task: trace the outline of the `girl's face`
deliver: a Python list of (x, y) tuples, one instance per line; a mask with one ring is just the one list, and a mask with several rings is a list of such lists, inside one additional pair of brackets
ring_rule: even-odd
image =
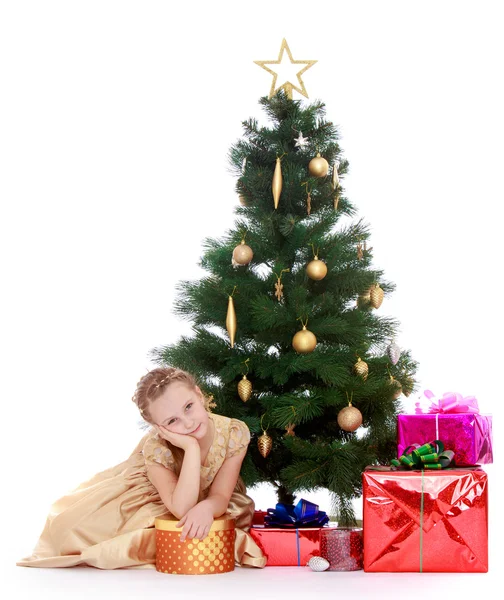
[(204, 407), (204, 400), (199, 387), (192, 388), (183, 382), (172, 382), (166, 389), (161, 396), (150, 405), (150, 413), (155, 424), (165, 426), (170, 432), (192, 436), (198, 439), (202, 439), (208, 431), (209, 423), (208, 413)]

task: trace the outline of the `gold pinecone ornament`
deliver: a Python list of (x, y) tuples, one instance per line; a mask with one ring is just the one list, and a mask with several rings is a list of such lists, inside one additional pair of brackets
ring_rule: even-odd
[(381, 306), (384, 298), (384, 294), (383, 290), (377, 282), (370, 290), (370, 302), (371, 306), (377, 309)]
[(312, 352), (315, 348), (317, 343), (316, 337), (311, 331), (307, 330), (306, 325), (303, 325), (303, 329), (295, 334), (292, 341), (292, 345), (296, 352), (301, 353), (308, 353)]
[(329, 164), (325, 158), (321, 157), (320, 153), (317, 153), (317, 156), (311, 160), (308, 166), (309, 172), (311, 176), (318, 177), (323, 177), (327, 176), (329, 169)]
[(344, 408), (339, 411), (338, 415), (337, 420), (339, 427), (345, 431), (349, 432), (353, 432), (361, 426), (362, 422), (362, 415), (360, 411), (349, 403), (349, 406)]
[(234, 248), (232, 258), (238, 265), (243, 266), (248, 265), (251, 261), (253, 257), (253, 252), (251, 248), (246, 244), (244, 239), (242, 239), (241, 243)]
[(243, 375), (243, 379), (239, 382), (237, 387), (239, 396), (243, 402), (247, 402), (250, 398), (252, 393), (252, 383), (248, 380), (246, 375)]
[(359, 376), (365, 381), (367, 379), (369, 371), (368, 364), (359, 357), (353, 368), (354, 372)]
[(273, 441), (271, 437), (267, 433), (264, 429), (263, 434), (259, 437), (257, 443), (260, 454), (265, 458), (267, 457), (271, 450)]

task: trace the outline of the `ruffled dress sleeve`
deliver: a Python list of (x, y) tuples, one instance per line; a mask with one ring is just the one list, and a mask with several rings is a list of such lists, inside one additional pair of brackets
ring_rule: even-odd
[(235, 419), (231, 419), (229, 434), (229, 438), (226, 456), (226, 458), (229, 458), (247, 450), (248, 445), (250, 441), (250, 432), (248, 426), (242, 421)]
[(157, 434), (148, 437), (144, 444), (142, 451), (146, 466), (159, 464), (171, 470), (174, 470), (174, 461), (172, 453), (166, 444)]

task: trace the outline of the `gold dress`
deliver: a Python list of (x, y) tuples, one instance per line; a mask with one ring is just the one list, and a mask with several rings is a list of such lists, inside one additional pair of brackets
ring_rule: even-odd
[[(154, 524), (156, 517), (173, 518), (161, 500), (159, 494), (147, 476), (146, 464), (159, 463), (170, 469), (173, 465), (173, 457), (165, 442), (151, 427), (126, 461), (95, 475), (52, 505), (45, 526), (32, 555), (17, 562), (17, 566), (40, 567), (68, 567), (86, 565), (102, 569), (133, 568), (155, 568), (156, 538)], [(214, 425), (214, 439), (200, 473), (200, 489), (203, 497), (208, 493), (211, 483), (225, 460), (247, 447), (250, 439), (248, 427), (242, 421), (208, 413)], [(236, 521), (235, 562), (242, 566), (265, 567), (266, 559), (248, 532), (254, 511), (254, 501), (245, 494), (243, 485), (238, 483), (231, 497), (227, 511)]]

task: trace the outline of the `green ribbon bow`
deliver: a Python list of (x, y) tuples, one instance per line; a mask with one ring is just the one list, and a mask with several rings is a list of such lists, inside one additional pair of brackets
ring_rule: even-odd
[(400, 458), (391, 460), (391, 466), (401, 470), (412, 469), (442, 469), (447, 468), (452, 464), (454, 457), (454, 452), (450, 450), (444, 450), (444, 443), (440, 440), (434, 440), (433, 442), (427, 443), (419, 447), (413, 446), (408, 447)]

